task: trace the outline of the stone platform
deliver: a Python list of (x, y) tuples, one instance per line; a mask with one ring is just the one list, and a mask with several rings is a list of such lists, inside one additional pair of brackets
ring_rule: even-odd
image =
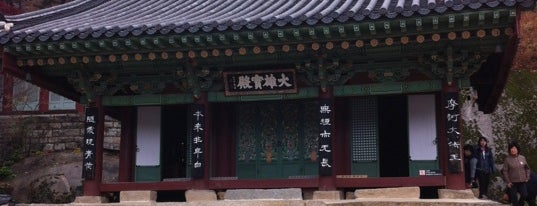
[(472, 206), (504, 205), (490, 200), (481, 200), (475, 198), (470, 190), (439, 190), (439, 199), (419, 199), (419, 187), (402, 187), (400, 188), (362, 189), (354, 191), (355, 198), (351, 199), (341, 200), (343, 197), (342, 191), (315, 191), (312, 200), (304, 200), (302, 197), (302, 192), (300, 188), (277, 189), (270, 189), (266, 190), (254, 189), (227, 190), (227, 194), (223, 194), (224, 200), (217, 200), (217, 194), (211, 190), (190, 190), (185, 193), (187, 202), (156, 202), (156, 191), (122, 191), (120, 194), (120, 203), (109, 203), (104, 199), (100, 197), (77, 197), (74, 203), (66, 204), (17, 204), (21, 206), (390, 206), (394, 205), (399, 206)]
[(368, 198), (363, 198), (359, 200), (341, 200), (337, 201), (327, 200), (228, 200), (210, 201), (188, 202), (154, 202), (106, 203), (82, 203), (60, 204), (18, 204), (21, 206), (395, 206), (475, 206), (503, 206), (503, 204), (488, 200), (482, 200), (476, 199), (474, 200), (462, 199), (404, 199), (392, 198), (388, 199)]

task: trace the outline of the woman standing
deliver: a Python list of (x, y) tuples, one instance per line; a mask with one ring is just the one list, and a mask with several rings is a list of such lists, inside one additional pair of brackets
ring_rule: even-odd
[(478, 146), (475, 152), (476, 157), (477, 161), (476, 170), (476, 175), (478, 180), (479, 186), (479, 199), (487, 199), (488, 194), (488, 190), (490, 179), (490, 175), (496, 173), (496, 170), (494, 162), (494, 156), (490, 147), (488, 147), (488, 140), (484, 137), (480, 137), (478, 142)]
[[(528, 182), (530, 175), (530, 169), (528, 165), (525, 157), (519, 154), (520, 148), (518, 144), (514, 142), (511, 142), (508, 147), (509, 155), (505, 158), (502, 171), (502, 174), (509, 192), (509, 197), (510, 201), (513, 206), (517, 206), (524, 202), (528, 195), (526, 182)], [(520, 201), (518, 198), (518, 194), (520, 194)]]

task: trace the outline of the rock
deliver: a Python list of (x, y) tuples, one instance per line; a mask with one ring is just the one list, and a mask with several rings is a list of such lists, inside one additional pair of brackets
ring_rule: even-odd
[(39, 178), (33, 181), (30, 185), (31, 189), (30, 188), (29, 199), (35, 201), (46, 203), (67, 202), (71, 202), (71, 188), (68, 179), (62, 174), (57, 174), (53, 175), (46, 175)]
[[(78, 151), (61, 151), (57, 152), (50, 152), (28, 157), (21, 161), (14, 164), (12, 168), (16, 176), (8, 181), (14, 188), (11, 194), (16, 203), (26, 203), (30, 202), (29, 195), (31, 188), (31, 184), (42, 177), (63, 175), (68, 180), (68, 184), (73, 191), (76, 188), (81, 188), (83, 179), (81, 178), (82, 170), (82, 154)], [(103, 182), (117, 182), (119, 159), (117, 153), (113, 153), (106, 152), (103, 156)], [(81, 195), (80, 189), (78, 195)]]

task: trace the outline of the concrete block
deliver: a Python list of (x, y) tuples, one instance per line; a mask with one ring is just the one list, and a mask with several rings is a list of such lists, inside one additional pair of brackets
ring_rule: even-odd
[(439, 199), (476, 199), (472, 190), (471, 189), (461, 190), (442, 189), (438, 189), (438, 193)]
[(289, 200), (302, 200), (302, 192), (300, 188), (288, 188), (286, 189), (237, 189), (227, 190), (225, 196), (225, 200), (242, 200), (263, 199)]
[(155, 202), (156, 200), (157, 195), (156, 191), (121, 191), (120, 194), (120, 201), (121, 203), (128, 202)]
[(359, 189), (355, 190), (355, 196), (357, 199), (362, 198), (404, 198), (419, 199), (420, 195), (420, 188), (418, 187), (399, 187), (397, 188), (390, 188), (368, 189)]
[(314, 191), (313, 196), (313, 200), (322, 200), (320, 199), (329, 200), (339, 200), (343, 199), (343, 191)]
[(217, 197), (215, 191), (211, 190), (188, 190), (185, 192), (186, 202), (206, 201), (216, 201), (217, 199)]

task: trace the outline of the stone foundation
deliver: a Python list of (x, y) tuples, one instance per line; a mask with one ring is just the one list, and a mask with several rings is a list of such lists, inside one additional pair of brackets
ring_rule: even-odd
[(215, 201), (217, 200), (217, 196), (215, 192), (212, 190), (189, 190), (185, 192), (186, 202), (206, 201)]
[(476, 199), (472, 190), (471, 189), (461, 190), (440, 189), (439, 190), (438, 188), (438, 193), (439, 199)]
[(74, 203), (77, 204), (90, 204), (104, 203), (108, 203), (108, 199), (104, 197), (100, 196), (78, 196), (77, 198), (76, 196)]
[(314, 191), (313, 196), (313, 200), (339, 200), (343, 199), (343, 191)]
[(156, 202), (156, 199), (157, 195), (156, 191), (121, 191), (120, 194), (120, 203), (127, 203), (146, 202)]
[(420, 188), (418, 187), (400, 187), (398, 188), (390, 188), (368, 189), (357, 189), (355, 192), (355, 196), (357, 199), (362, 198), (400, 198), (419, 199), (420, 195)]
[(276, 200), (302, 200), (302, 192), (300, 188), (289, 188), (287, 189), (235, 189), (227, 190), (225, 196), (225, 200), (245, 200), (264, 199), (271, 200), (269, 199)]

